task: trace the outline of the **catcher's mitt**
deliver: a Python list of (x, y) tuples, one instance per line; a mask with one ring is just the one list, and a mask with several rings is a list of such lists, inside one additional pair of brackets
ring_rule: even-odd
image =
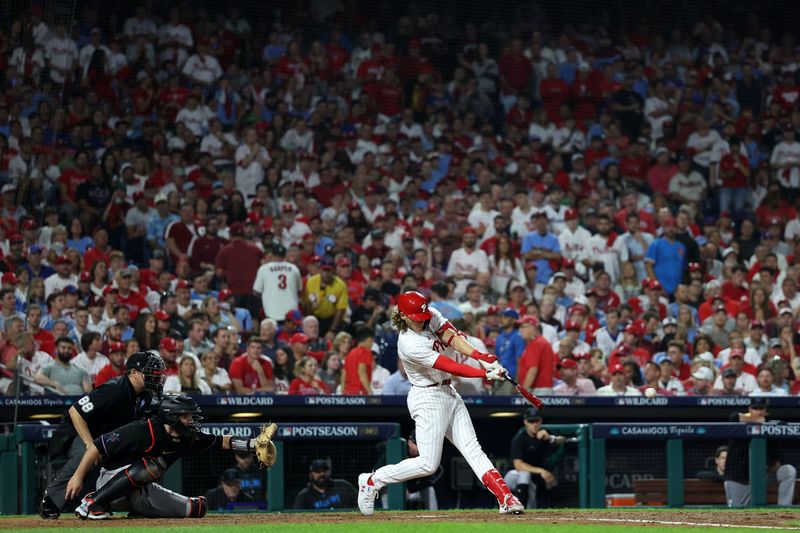
[(269, 468), (275, 464), (277, 460), (277, 451), (272, 439), (277, 430), (277, 426), (274, 422), (261, 427), (261, 433), (255, 437), (255, 453), (261, 467), (265, 467)]

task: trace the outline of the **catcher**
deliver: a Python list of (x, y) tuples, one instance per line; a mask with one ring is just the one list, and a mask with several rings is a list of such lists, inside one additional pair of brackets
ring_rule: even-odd
[(128, 511), (130, 517), (165, 518), (198, 518), (206, 515), (207, 505), (205, 497), (187, 497), (168, 490), (156, 483), (171, 465), (187, 452), (211, 449), (239, 450), (254, 452), (262, 466), (272, 467), (276, 460), (276, 449), (271, 440), (278, 427), (274, 424), (265, 425), (256, 438), (247, 439), (228, 436), (215, 436), (200, 432), (201, 410), (190, 396), (182, 394), (165, 396), (162, 400), (154, 417), (130, 423), (96, 438), (88, 448), (66, 488), (67, 499), (77, 496), (81, 491), (84, 478), (96, 463), (101, 467), (95, 491), (87, 494), (74, 511), (79, 518), (97, 520), (110, 518), (112, 511)]

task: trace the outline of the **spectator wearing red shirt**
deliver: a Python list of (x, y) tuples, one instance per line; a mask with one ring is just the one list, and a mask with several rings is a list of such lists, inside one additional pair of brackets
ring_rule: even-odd
[(110, 380), (123, 375), (125, 371), (126, 347), (124, 343), (114, 343), (109, 346), (110, 353), (108, 355), (109, 363), (99, 370), (95, 378), (94, 386), (97, 387)]
[(748, 181), (751, 173), (748, 158), (740, 153), (741, 141), (734, 137), (729, 140), (730, 151), (721, 158), (718, 172), (720, 189), (719, 194), (719, 212), (728, 211), (739, 214), (743, 213), (750, 190)]
[[(220, 252), (227, 243), (227, 240), (222, 238), (218, 235), (220, 223), (217, 217), (212, 215), (206, 219), (205, 235), (197, 238), (192, 242), (189, 248), (189, 263), (193, 269), (212, 270), (215, 268), (215, 260)], [(239, 266), (245, 266), (241, 262)]]
[(569, 87), (565, 81), (558, 77), (557, 69), (556, 65), (549, 62), (546, 71), (546, 77), (540, 81), (539, 90), (543, 106), (548, 116), (551, 121), (556, 121), (560, 119), (559, 111), (562, 105), (566, 103), (570, 95)]
[(533, 70), (530, 60), (522, 53), (522, 45), (520, 39), (513, 39), (505, 52), (498, 62), (498, 67), (501, 84), (501, 92), (506, 95), (511, 96), (525, 95), (529, 93)]
[(230, 230), (231, 241), (220, 250), (215, 262), (216, 276), (225, 280), (227, 286), (237, 298), (237, 306), (248, 308), (253, 316), (258, 316), (261, 309), (261, 300), (252, 293), (253, 285), (264, 255), (260, 248), (248, 240), (244, 239), (244, 226), (238, 222), (231, 225)]
[(750, 291), (746, 281), (747, 271), (744, 266), (737, 265), (733, 267), (730, 279), (724, 282), (721, 289), (722, 293), (722, 298), (729, 302), (735, 302), (740, 303), (749, 301)]
[(371, 348), (373, 341), (374, 334), (372, 330), (368, 328), (359, 328), (354, 339), (357, 344), (345, 357), (343, 362), (341, 379), (342, 385), (342, 394), (347, 395), (367, 395), (371, 394), (371, 387), (372, 371), (374, 363)]
[(620, 160), (620, 173), (624, 179), (632, 185), (638, 187), (644, 184), (648, 174), (649, 170), (650, 159), (646, 152), (647, 140), (640, 136), (628, 149), (627, 154)]
[(247, 343), (246, 352), (233, 360), (228, 371), (236, 394), (250, 395), (262, 392), (273, 392), (275, 388), (272, 363), (266, 357), (262, 356), (261, 338), (253, 337)]
[(632, 212), (638, 212), (640, 221), (640, 229), (646, 233), (656, 234), (656, 227), (654, 219), (651, 213), (642, 209), (638, 209), (638, 193), (634, 190), (626, 190), (621, 193), (620, 198), (621, 209), (614, 214), (613, 220), (615, 227), (626, 228), (627, 213)]
[(169, 225), (165, 231), (165, 236), (171, 262), (175, 264), (181, 259), (188, 260), (189, 249), (192, 242), (198, 235), (194, 217), (195, 213), (192, 204), (187, 202), (182, 205), (180, 209), (180, 220)]
[(518, 364), (518, 382), (527, 389), (532, 389), (535, 394), (552, 394), (557, 357), (546, 338), (541, 335), (541, 327), (537, 318), (527, 314), (519, 320), (519, 330), (520, 334), (527, 344)]
[(135, 322), (140, 311), (148, 308), (147, 302), (139, 292), (133, 291), (131, 286), (132, 280), (132, 271), (126, 268), (119, 271), (117, 277), (118, 291), (116, 304), (125, 306), (129, 309), (131, 322)]
[[(177, 375), (178, 371), (177, 358), (178, 354), (181, 349), (179, 342), (174, 338), (168, 336), (161, 339), (159, 343), (159, 354), (165, 364), (165, 375)], [(110, 342), (107, 346), (111, 346)]]
[(317, 360), (313, 357), (309, 356), (304, 356), (295, 364), (294, 375), (296, 376), (289, 385), (288, 394), (301, 395), (325, 395), (330, 394), (328, 387), (316, 374), (318, 366)]
[(98, 227), (93, 234), (93, 244), (88, 247), (83, 257), (84, 270), (91, 271), (95, 263), (99, 261), (104, 261), (106, 265), (110, 264), (110, 259), (109, 255), (112, 250), (109, 246), (109, 236), (107, 230), (102, 227)]
[(79, 211), (79, 207), (77, 203), (77, 190), (80, 185), (90, 179), (90, 156), (88, 152), (82, 150), (77, 153), (74, 160), (74, 166), (62, 172), (58, 179), (60, 194), (60, 212), (65, 216), (71, 219), (78, 215)]
[(677, 165), (671, 163), (669, 159), (669, 151), (664, 147), (659, 147), (656, 151), (656, 164), (651, 167), (647, 172), (647, 182), (651, 190), (661, 194), (666, 198), (669, 194), (669, 185), (672, 177), (676, 175), (678, 171)]

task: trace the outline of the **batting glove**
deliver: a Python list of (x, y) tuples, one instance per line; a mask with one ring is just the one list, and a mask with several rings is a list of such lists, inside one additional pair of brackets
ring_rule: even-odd
[(486, 375), (486, 379), (494, 381), (501, 381), (505, 380), (507, 370), (503, 367), (498, 365), (498, 367), (491, 370), (487, 370)]
[(498, 368), (501, 368), (501, 366), (497, 360), (496, 360), (492, 362), (487, 362), (483, 360), (478, 360), (479, 364), (486, 370), (489, 371), (494, 370)]

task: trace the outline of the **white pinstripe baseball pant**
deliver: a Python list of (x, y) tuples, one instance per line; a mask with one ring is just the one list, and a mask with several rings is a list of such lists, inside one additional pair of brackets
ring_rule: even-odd
[(416, 426), (416, 439), (420, 456), (407, 459), (399, 463), (379, 468), (372, 476), (372, 482), (379, 488), (392, 483), (401, 482), (433, 474), (440, 464), (445, 436), (453, 443), (466, 460), (479, 479), (488, 471), (494, 467), (478, 443), (469, 413), (460, 396), (452, 386), (441, 385), (432, 387), (412, 387), (407, 399), (408, 408)]

